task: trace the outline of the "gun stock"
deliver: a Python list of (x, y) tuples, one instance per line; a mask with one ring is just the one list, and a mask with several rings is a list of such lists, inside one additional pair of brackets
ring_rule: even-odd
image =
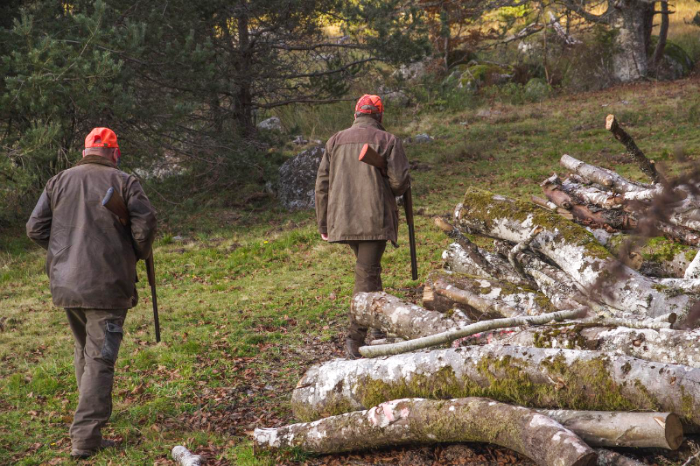
[[(102, 205), (119, 218), (120, 223), (127, 228), (130, 224), (130, 216), (125, 202), (120, 194), (111, 186), (107, 191), (105, 197), (103, 198)], [(159, 318), (157, 300), (155, 274), (153, 252), (145, 261), (148, 282), (151, 289), (154, 317), (156, 341), (160, 343), (160, 333)]]
[[(417, 258), (413, 210), (413, 204), (411, 188), (409, 187), (403, 196), (405, 214), (408, 226), (409, 234), (409, 241), (411, 261), (411, 275), (413, 280), (418, 280)], [(359, 157), (359, 161), (366, 163), (377, 168), (381, 171), (383, 176), (387, 176), (387, 164), (384, 158), (367, 144), (362, 147)]]

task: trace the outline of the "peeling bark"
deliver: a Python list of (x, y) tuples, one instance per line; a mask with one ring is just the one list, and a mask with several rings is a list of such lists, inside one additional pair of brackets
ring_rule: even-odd
[(520, 286), (531, 286), (530, 282), (519, 275), (506, 260), (499, 255), (483, 250), (479, 247), (479, 252), (490, 264), (490, 273), (485, 273), (483, 268), (479, 264), (475, 263), (471, 255), (467, 253), (461, 245), (457, 243), (453, 243), (443, 252), (442, 257), (446, 264), (447, 270), (457, 273), (488, 278), (492, 278)]
[(256, 429), (253, 438), (256, 450), (273, 450), (297, 448), (310, 453), (335, 453), (400, 445), (469, 442), (493, 443), (519, 452), (541, 465), (561, 466), (594, 464), (597, 454), (572, 432), (549, 418), (530, 409), (505, 404), (482, 398), (466, 398), (441, 401), (409, 398), (385, 402), (365, 411), (358, 411), (326, 418), (314, 422), (295, 424), (273, 429)]
[(589, 445), (595, 447), (662, 448), (672, 450), (677, 450), (683, 441), (683, 428), (679, 418), (675, 414), (657, 412), (643, 413), (597, 411), (546, 410), (537, 410), (542, 414), (553, 419), (579, 436)]
[(522, 316), (477, 322), (464, 327), (407, 341), (384, 345), (366, 346), (359, 348), (362, 356), (369, 358), (400, 354), (450, 343), (454, 341), (473, 334), (497, 328), (517, 327), (523, 325), (540, 325), (555, 321), (561, 321), (579, 318), (587, 313), (587, 308), (563, 311), (535, 316)]
[(700, 423), (700, 370), (685, 366), (650, 362), (630, 357), (595, 351), (529, 348), (489, 345), (485, 346), (436, 350), (374, 359), (334, 360), (311, 367), (299, 382), (292, 395), (292, 407), (297, 419), (308, 420), (367, 408), (389, 400), (405, 397), (420, 397), (443, 399), (473, 396), (484, 396), (500, 401), (541, 408), (574, 409), (609, 411), (655, 411), (676, 413), (685, 422), (696, 424)]
[(535, 291), (508, 283), (439, 271), (434, 271), (429, 274), (424, 287), (424, 305), (429, 309), (444, 312), (450, 309), (457, 308), (462, 310), (472, 319), (504, 317), (512, 317), (522, 315), (538, 315), (555, 310), (546, 297)]
[(634, 329), (626, 327), (616, 327), (574, 323), (537, 328), (515, 329), (487, 332), (469, 337), (459, 343), (463, 345), (490, 344), (509, 345), (527, 347), (593, 350), (629, 356), (649, 361), (700, 368), (700, 330), (693, 331), (666, 329)]
[(471, 189), (466, 192), (464, 203), (459, 205), (454, 217), (460, 226), (485, 235), (517, 243), (525, 239), (535, 225), (544, 229), (531, 243), (532, 249), (546, 256), (575, 281), (584, 287), (589, 293), (596, 292), (596, 299), (616, 309), (620, 309), (642, 318), (654, 318), (674, 312), (683, 321), (696, 298), (683, 293), (676, 289), (661, 286), (655, 281), (620, 263), (597, 241), (593, 235), (582, 227), (522, 201), (517, 201), (476, 189)]
[(366, 293), (362, 292), (354, 295), (352, 301), (350, 311), (351, 315), (356, 322), (362, 326), (380, 329), (386, 333), (391, 333), (407, 339), (412, 339), (444, 332), (453, 329), (463, 327), (473, 322), (459, 311), (451, 313), (449, 317), (443, 313), (427, 310), (417, 305), (405, 302), (384, 292), (376, 292)]

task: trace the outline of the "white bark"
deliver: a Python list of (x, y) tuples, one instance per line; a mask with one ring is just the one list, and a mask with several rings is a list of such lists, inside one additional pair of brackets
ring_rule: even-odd
[(433, 311), (429, 311), (417, 305), (405, 302), (384, 292), (378, 292), (366, 293), (362, 292), (354, 295), (352, 300), (350, 312), (354, 320), (362, 326), (376, 328), (386, 333), (394, 334), (404, 338), (412, 339), (444, 332), (449, 330), (464, 327), (472, 322), (460, 312), (453, 312), (449, 317), (442, 313)]
[(588, 164), (577, 159), (565, 153), (560, 160), (560, 164), (565, 168), (579, 175), (589, 181), (595, 183), (619, 193), (646, 191), (654, 188), (650, 185), (647, 185), (630, 181), (610, 170)]
[(699, 250), (685, 271), (684, 278), (688, 280), (700, 279), (700, 252)]
[(605, 411), (632, 410), (672, 412), (680, 416), (683, 421), (697, 425), (700, 421), (700, 370), (685, 366), (659, 363), (604, 352), (487, 345), (486, 346), (436, 350), (374, 359), (335, 360), (313, 366), (302, 377), (292, 395), (292, 407), (297, 419), (308, 420), (371, 407), (383, 401), (404, 397), (448, 398), (470, 396), (485, 396), (501, 401), (543, 408), (600, 410)]
[(659, 448), (677, 450), (683, 441), (683, 428), (679, 418), (675, 414), (656, 412), (645, 413), (594, 411), (550, 410), (537, 410), (542, 414), (546, 415), (570, 430), (580, 437), (589, 445), (595, 447)]
[(445, 344), (470, 335), (498, 328), (518, 327), (524, 325), (540, 325), (555, 321), (561, 321), (580, 317), (586, 313), (585, 309), (558, 311), (553, 313), (534, 316), (523, 316), (478, 322), (464, 327), (407, 341), (384, 345), (366, 346), (359, 348), (362, 356), (369, 358), (399, 354)]
[(556, 466), (587, 465), (596, 459), (594, 451), (572, 432), (546, 416), (526, 408), (499, 403), (485, 398), (466, 398), (438, 401), (415, 398), (408, 398), (384, 402), (373, 408), (329, 417), (308, 423), (300, 423), (272, 429), (256, 429), (253, 438), (256, 450), (273, 450), (297, 448), (310, 453), (333, 453), (411, 444), (423, 444), (469, 442), (487, 442), (510, 448), (530, 458), (538, 464)]
[(521, 329), (507, 333), (497, 331), (487, 332), (468, 338), (461, 342), (462, 345), (487, 344), (486, 343), (527, 347), (538, 347), (591, 350), (628, 356), (654, 362), (679, 365), (700, 369), (700, 330), (644, 329), (636, 329), (625, 327), (587, 326), (574, 323), (570, 325), (562, 325)]
[(644, 276), (619, 262), (582, 227), (529, 204), (471, 188), (466, 194), (464, 202), (455, 213), (456, 222), (462, 226), (489, 236), (517, 243), (525, 239), (534, 226), (540, 226), (544, 229), (531, 244), (531, 248), (545, 255), (574, 280), (591, 292), (596, 290), (596, 298), (605, 304), (631, 313), (641, 318), (654, 318), (674, 312), (683, 322), (695, 298), (671, 288), (659, 287), (657, 282)]

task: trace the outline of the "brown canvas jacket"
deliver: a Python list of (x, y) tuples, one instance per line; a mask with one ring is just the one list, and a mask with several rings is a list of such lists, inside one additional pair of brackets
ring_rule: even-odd
[[(54, 304), (58, 307), (96, 309), (128, 309), (136, 305), (136, 261), (149, 257), (155, 233), (156, 221), (155, 212), (137, 179), (117, 169), (111, 161), (96, 155), (88, 155), (74, 167), (60, 173), (49, 180), (26, 226), (27, 236), (47, 250), (46, 265)], [(121, 194), (131, 215), (131, 228), (122, 226), (117, 217), (100, 204), (110, 186)]]
[[(368, 116), (359, 116), (351, 128), (338, 132), (329, 139), (317, 175), (315, 199), (319, 233), (328, 235), (330, 243), (354, 240), (387, 240), (396, 243), (398, 226), (398, 212), (395, 197), (403, 194), (410, 187), (409, 165), (400, 140), (384, 130), (380, 123)], [(367, 143), (387, 160), (387, 177), (382, 176), (378, 169), (358, 160), (362, 146)]]

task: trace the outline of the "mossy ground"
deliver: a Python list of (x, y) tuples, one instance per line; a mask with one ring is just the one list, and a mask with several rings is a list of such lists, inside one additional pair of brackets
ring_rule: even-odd
[[(106, 435), (124, 439), (124, 447), (98, 454), (91, 464), (163, 464), (171, 447), (179, 443), (234, 464), (273, 464), (277, 458), (254, 456), (247, 432), (256, 426), (267, 426), (292, 421), (289, 394), (304, 370), (312, 364), (341, 354), (341, 343), (352, 286), (353, 257), (346, 248), (321, 242), (316, 232), (312, 212), (287, 214), (268, 202), (232, 208), (228, 199), (217, 198), (188, 210), (179, 210), (151, 193), (160, 210), (161, 230), (155, 249), (163, 343), (154, 345), (149, 290), (141, 283), (141, 304), (128, 315), (125, 337), (117, 367), (114, 414)], [(604, 128), (605, 115), (613, 112), (651, 158), (673, 170), (673, 154), (680, 144), (691, 159), (700, 157), (700, 134), (695, 106), (700, 105), (700, 82), (692, 79), (670, 83), (647, 83), (599, 92), (560, 97), (521, 107), (491, 103), (491, 116), (479, 117), (475, 108), (446, 109), (440, 101), (405, 110), (387, 108), (386, 127), (404, 137), (426, 132), (436, 139), (430, 144), (407, 144), (408, 157), (422, 168), (413, 171), (420, 280), (411, 281), (406, 229), (400, 228), (401, 249), (388, 248), (384, 264), (384, 283), (388, 293), (412, 297), (429, 271), (441, 266), (440, 255), (450, 241), (432, 226), (431, 216), (451, 213), (470, 185), (525, 199), (541, 190), (537, 184), (556, 170), (563, 152), (641, 180), (643, 175), (622, 156), (624, 149)], [(62, 310), (52, 308), (41, 251), (23, 238), (23, 232), (3, 232), (0, 240), (0, 293), (3, 308), (0, 335), (0, 464), (41, 464), (68, 459), (67, 429), (76, 403), (71, 336)], [(352, 121), (346, 103), (315, 110), (282, 115), (302, 134), (324, 138)]]

